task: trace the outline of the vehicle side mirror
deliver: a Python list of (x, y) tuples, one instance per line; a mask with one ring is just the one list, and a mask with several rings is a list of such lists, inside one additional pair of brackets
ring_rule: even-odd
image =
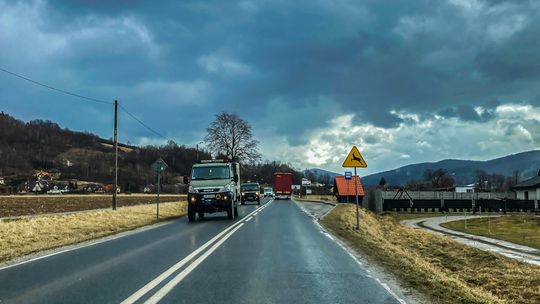
[(183, 183), (185, 184), (189, 184), (189, 178), (186, 176), (184, 176), (183, 179)]
[(233, 179), (234, 182), (238, 182), (239, 178), (238, 180), (238, 176), (234, 176)]

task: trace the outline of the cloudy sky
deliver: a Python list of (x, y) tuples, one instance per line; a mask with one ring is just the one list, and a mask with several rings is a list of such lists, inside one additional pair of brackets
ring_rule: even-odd
[[(57, 87), (95, 98), (113, 101), (115, 97), (136, 116), (160, 133), (180, 144), (194, 145), (204, 137), (206, 127), (219, 111), (235, 112), (251, 123), (265, 159), (289, 162), (298, 168), (319, 167), (341, 172), (340, 163), (352, 145), (357, 144), (368, 164), (364, 175), (412, 163), (450, 158), (485, 159), (540, 148), (540, 1), (470, 0), (406, 0), (384, 1), (311, 0), (307, 1), (270, 0), (249, 1), (0, 1), (0, 67)], [(88, 131), (109, 139), (112, 132), (112, 107), (65, 96), (0, 73), (0, 109), (22, 120), (50, 119), (67, 128)], [(161, 139), (121, 112), (119, 137), (121, 141), (136, 144), (163, 143)]]

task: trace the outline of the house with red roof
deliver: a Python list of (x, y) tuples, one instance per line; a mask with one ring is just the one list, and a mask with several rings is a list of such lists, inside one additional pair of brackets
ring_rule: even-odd
[[(335, 176), (334, 181), (334, 196), (336, 196), (338, 202), (342, 203), (346, 203), (347, 201), (352, 203), (355, 202), (355, 177), (353, 176), (350, 180), (346, 180), (344, 176)], [(361, 179), (359, 176), (356, 176), (357, 186), (357, 191), (359, 198), (360, 203), (365, 195), (365, 194)]]

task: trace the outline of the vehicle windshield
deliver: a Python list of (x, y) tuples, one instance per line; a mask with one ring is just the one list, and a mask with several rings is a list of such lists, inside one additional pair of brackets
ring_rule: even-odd
[(192, 174), (192, 180), (203, 180), (222, 179), (226, 179), (230, 178), (230, 171), (228, 166), (205, 166), (201, 167), (193, 167)]
[(269, 193), (267, 192), (272, 192), (272, 188), (266, 188), (265, 187), (264, 192)]
[(241, 186), (241, 190), (244, 191), (258, 191), (259, 189), (259, 185), (257, 184), (242, 184)]

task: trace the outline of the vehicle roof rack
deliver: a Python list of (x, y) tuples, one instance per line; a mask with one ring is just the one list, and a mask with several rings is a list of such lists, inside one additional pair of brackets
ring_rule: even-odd
[(211, 160), (199, 160), (196, 162), (200, 164), (215, 163), (227, 163), (230, 161), (223, 159), (215, 159)]

